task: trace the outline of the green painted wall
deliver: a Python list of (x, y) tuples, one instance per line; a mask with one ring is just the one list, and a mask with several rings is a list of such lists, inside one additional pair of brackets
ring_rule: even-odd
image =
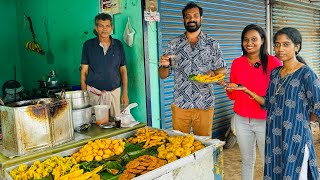
[[(53, 1), (47, 0), (16, 0), (16, 20), (9, 24), (18, 24), (13, 26), (15, 30), (8, 32), (11, 34), (6, 38), (13, 37), (17, 39), (14, 47), (17, 49), (17, 44), (20, 53), (21, 73), (23, 84), (27, 89), (33, 89), (38, 87), (37, 80), (44, 79), (51, 69), (54, 69), (60, 79), (65, 80), (71, 85), (80, 85), (80, 74), (79, 69), (81, 58), (82, 46), (84, 41), (93, 37), (94, 17), (99, 11), (99, 0), (83, 0), (73, 1), (57, 0)], [(137, 102), (139, 106), (131, 111), (138, 121), (145, 122), (146, 117), (145, 81), (143, 51), (143, 41), (141, 8), (140, 1), (131, 1), (121, 0), (121, 13), (114, 15), (114, 22), (115, 28), (113, 37), (122, 40), (122, 36), (127, 20), (128, 15), (136, 32), (133, 47), (131, 48), (124, 44), (127, 60), (127, 64), (129, 84), (129, 96), (130, 102)], [(47, 23), (50, 40), (50, 46), (54, 59), (43, 56), (33, 52), (25, 50), (24, 46), (27, 41), (32, 40), (29, 24), (24, 17), (24, 12), (32, 18), (35, 32), (37, 40), (44, 50), (48, 51), (48, 40), (44, 23)], [(14, 3), (10, 3), (14, 9)], [(13, 66), (11, 62), (7, 64)]]
[(152, 121), (152, 126), (158, 128), (160, 128), (160, 94), (158, 70), (158, 56), (159, 58), (158, 52), (158, 48), (157, 33), (158, 35), (157, 29), (156, 22), (151, 22), (153, 23), (148, 24), (148, 41), (149, 61), (150, 72), (149, 75), (150, 77), (151, 95)]
[(16, 19), (16, 1), (0, 1), (0, 18), (1, 22), (0, 35), (1, 42), (0, 43), (0, 73), (0, 96), (2, 96), (2, 85), (8, 80), (14, 80), (14, 67), (16, 67), (17, 77), (17, 81), (21, 83), (21, 67), (19, 54), (17, 34), (17, 28), (18, 30)]

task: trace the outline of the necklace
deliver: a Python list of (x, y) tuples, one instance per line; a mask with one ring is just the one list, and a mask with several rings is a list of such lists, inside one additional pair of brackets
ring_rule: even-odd
[(286, 74), (286, 75), (281, 84), (279, 86), (280, 79), (281, 81), (281, 75), (279, 70), (279, 78), (277, 80), (277, 84), (275, 86), (275, 95), (278, 95), (279, 94), (282, 87), (287, 80), (288, 80), (289, 76), (290, 76), (290, 80), (292, 76), (291, 75), (292, 74)]
[(289, 74), (287, 70), (285, 77), (283, 79), (282, 83), (278, 86), (279, 81), (280, 83), (281, 77), (281, 71), (283, 70), (283, 66), (279, 71), (279, 77), (277, 83), (275, 87), (276, 88), (275, 91), (275, 95), (278, 95), (279, 93), (279, 92), (284, 84), (288, 79), (289, 75), (291, 79), (293, 73), (295, 72), (296, 68), (299, 64), (300, 63), (298, 63), (294, 65), (292, 69), (293, 71), (293, 72)]
[(282, 83), (278, 86), (279, 83), (278, 82), (280, 81), (280, 77), (278, 80), (277, 85), (276, 83), (275, 95), (278, 95), (280, 90), (284, 84), (287, 80), (289, 76), (288, 73), (285, 78), (284, 78)]

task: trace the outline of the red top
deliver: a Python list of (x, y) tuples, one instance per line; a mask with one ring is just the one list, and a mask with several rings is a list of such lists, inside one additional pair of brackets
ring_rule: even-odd
[[(269, 84), (271, 71), (275, 68), (283, 64), (275, 57), (270, 55), (268, 57), (267, 74), (264, 73), (261, 65), (257, 68), (250, 64), (246, 56), (242, 56), (235, 59), (232, 63), (230, 74), (230, 82), (238, 84), (241, 84), (246, 87), (253, 92), (260, 96), (265, 96)], [(258, 103), (248, 95), (242, 91), (233, 90), (230, 94), (227, 90), (228, 97), (232, 100), (234, 100), (234, 111), (239, 115), (244, 117), (262, 119), (266, 119), (267, 114), (266, 110), (262, 109)]]

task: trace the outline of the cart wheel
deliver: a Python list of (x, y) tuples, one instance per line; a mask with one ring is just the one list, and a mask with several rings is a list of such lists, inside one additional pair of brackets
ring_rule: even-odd
[(233, 148), (237, 141), (237, 139), (235, 135), (231, 132), (230, 132), (227, 137), (226, 140), (226, 144), (224, 146), (225, 149), (228, 149)]

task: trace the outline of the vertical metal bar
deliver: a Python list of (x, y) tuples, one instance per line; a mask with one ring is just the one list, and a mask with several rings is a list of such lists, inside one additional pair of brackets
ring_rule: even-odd
[[(164, 94), (164, 90), (165, 90), (164, 86), (164, 82), (163, 80), (159, 78), (159, 83), (160, 93), (159, 98), (160, 96), (160, 128), (162, 129), (166, 129), (165, 126), (165, 110), (164, 99), (165, 101)], [(158, 53), (160, 57), (163, 53), (162, 49), (163, 47), (162, 38), (161, 23), (158, 23), (157, 31), (158, 31), (157, 41), (158, 43)], [(162, 17), (161, 18), (162, 13), (161, 8), (161, 1), (159, 0), (158, 3), (158, 10), (160, 14), (160, 21)]]
[(271, 46), (272, 48), (271, 43), (272, 45), (271, 41), (272, 39), (271, 30), (270, 23), (271, 25), (270, 6), (270, 0), (265, 0), (266, 16), (266, 28), (267, 42), (270, 42), (267, 48), (268, 48), (268, 52), (271, 54), (273, 53), (271, 49), (272, 49)]
[(147, 123), (148, 126), (152, 126), (152, 116), (151, 103), (150, 78), (150, 68), (149, 64), (150, 60), (149, 60), (148, 41), (148, 22), (145, 21), (144, 13), (145, 5), (145, 0), (142, 0), (141, 3), (142, 18), (143, 32), (143, 40), (144, 56), (145, 74), (145, 87), (146, 97)]

